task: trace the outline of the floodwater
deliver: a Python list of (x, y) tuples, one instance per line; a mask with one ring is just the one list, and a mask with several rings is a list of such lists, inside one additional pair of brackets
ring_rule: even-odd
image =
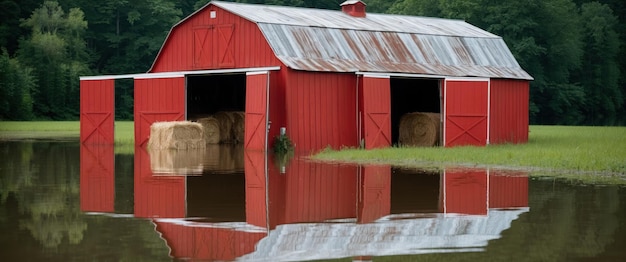
[(0, 261), (148, 261), (195, 260), (290, 261), (313, 260), (380, 261), (626, 261), (626, 188), (614, 186), (587, 186), (559, 180), (530, 178), (523, 172), (501, 172), (496, 170), (451, 168), (437, 173), (380, 166), (362, 166), (315, 163), (301, 159), (279, 159), (256, 152), (245, 152), (238, 147), (219, 146), (185, 155), (136, 149), (134, 155), (115, 155), (112, 147), (82, 146), (77, 142), (57, 141), (0, 142)]

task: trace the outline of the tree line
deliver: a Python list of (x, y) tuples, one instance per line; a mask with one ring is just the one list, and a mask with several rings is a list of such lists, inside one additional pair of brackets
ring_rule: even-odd
[[(79, 112), (79, 76), (89, 75), (141, 73), (149, 69), (171, 26), (207, 3), (209, 0), (108, 0), (104, 1), (70, 0), (45, 1), (39, 0), (0, 0), (0, 120), (77, 120)], [(599, 125), (626, 125), (626, 50), (626, 3), (622, 0), (402, 0), (366, 0), (368, 12), (425, 16), (461, 19), (502, 37), (522, 67), (534, 77), (530, 90), (530, 120), (532, 124)], [(117, 81), (116, 86), (116, 119), (132, 119), (133, 102), (132, 81)], [(238, 0), (240, 2), (334, 9), (339, 9), (343, 0)]]

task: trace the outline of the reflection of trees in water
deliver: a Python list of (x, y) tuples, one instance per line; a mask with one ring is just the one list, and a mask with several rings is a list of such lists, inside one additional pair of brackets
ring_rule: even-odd
[(40, 242), (44, 247), (58, 247), (66, 236), (70, 244), (80, 243), (87, 228), (87, 224), (80, 214), (79, 183), (79, 154), (77, 146), (69, 146), (63, 143), (25, 142), (0, 143), (0, 166), (4, 173), (0, 178), (0, 192), (2, 192), (2, 203), (5, 203), (9, 194), (13, 194), (17, 199), (20, 214), (24, 217), (19, 221), (20, 228), (29, 230), (32, 236)]

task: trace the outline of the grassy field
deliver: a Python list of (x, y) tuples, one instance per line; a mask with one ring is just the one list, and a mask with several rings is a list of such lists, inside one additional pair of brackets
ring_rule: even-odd
[[(80, 121), (0, 121), (0, 140), (42, 139), (74, 140), (78, 141), (80, 136)], [(134, 152), (134, 121), (116, 121), (114, 126), (115, 136), (115, 149), (116, 153), (130, 153)]]
[(530, 126), (529, 143), (517, 145), (509, 144), (481, 147), (425, 148), (389, 148), (372, 150), (346, 149), (337, 151), (333, 150), (325, 150), (312, 157), (318, 160), (363, 163), (377, 163), (404, 166), (415, 166), (439, 169), (450, 166), (474, 166), (495, 168), (528, 170), (537, 175), (544, 175), (566, 177), (593, 183), (609, 183), (626, 184), (626, 127), (583, 127), (561, 126)]

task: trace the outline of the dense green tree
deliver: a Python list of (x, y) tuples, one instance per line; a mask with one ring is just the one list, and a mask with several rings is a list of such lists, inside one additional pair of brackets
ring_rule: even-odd
[(79, 84), (78, 77), (89, 72), (87, 61), (88, 58), (85, 45), (82, 39), (82, 34), (87, 26), (83, 12), (77, 8), (72, 8), (67, 16), (58, 2), (46, 1), (42, 6), (34, 11), (30, 18), (22, 21), (22, 26), (31, 29), (31, 36), (21, 41), (18, 53), (18, 58), (33, 69), (33, 74), (37, 82), (37, 89), (33, 94), (34, 105), (33, 110), (37, 117), (47, 119), (77, 119), (79, 108)]
[(31, 15), (33, 10), (37, 8), (41, 3), (41, 0), (0, 0), (0, 46), (6, 48), (10, 56), (13, 56), (17, 50), (18, 46), (18, 39), (22, 36), (26, 36), (29, 32), (27, 29), (20, 27), (20, 19), (26, 19)]
[(32, 118), (32, 100), (31, 93), (35, 87), (35, 81), (31, 74), (32, 70), (22, 65), (15, 58), (10, 58), (7, 50), (3, 48), (0, 55), (0, 120), (6, 119), (11, 120), (28, 120)]
[(623, 106), (624, 100), (624, 93), (619, 87), (619, 70), (617, 62), (619, 47), (619, 39), (615, 27), (618, 22), (617, 18), (613, 15), (609, 6), (595, 2), (586, 3), (581, 6), (581, 17), (583, 21), (587, 21), (583, 24), (584, 50), (584, 55), (581, 70), (577, 74), (575, 80), (584, 88), (585, 98), (585, 102), (582, 111), (585, 118), (584, 124), (615, 124), (617, 120), (618, 110)]

